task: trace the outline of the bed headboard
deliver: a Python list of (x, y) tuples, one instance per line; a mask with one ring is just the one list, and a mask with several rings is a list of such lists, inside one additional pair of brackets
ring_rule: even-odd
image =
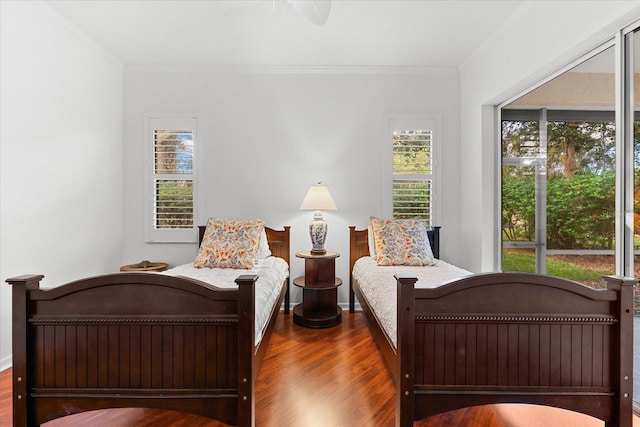
[[(271, 251), (273, 256), (279, 257), (285, 260), (290, 265), (290, 226), (283, 226), (283, 230), (276, 230), (265, 226), (265, 230), (270, 251)], [(198, 240), (198, 245), (200, 245), (204, 236), (206, 226), (198, 226), (199, 237)]]

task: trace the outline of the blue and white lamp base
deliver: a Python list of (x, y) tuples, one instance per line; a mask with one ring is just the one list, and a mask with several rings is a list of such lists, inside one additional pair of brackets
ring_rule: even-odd
[(312, 247), (311, 254), (320, 255), (326, 254), (326, 251), (324, 247), (327, 233), (327, 224), (322, 217), (322, 213), (318, 211), (319, 212), (315, 212), (313, 220), (309, 226), (309, 230), (312, 243)]

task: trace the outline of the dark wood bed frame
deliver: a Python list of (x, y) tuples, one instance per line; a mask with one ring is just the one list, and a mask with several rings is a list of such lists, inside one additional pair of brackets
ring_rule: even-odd
[[(440, 413), (461, 408), (494, 403), (526, 403), (553, 406), (586, 414), (604, 421), (606, 426), (632, 427), (633, 341), (633, 289), (638, 280), (605, 276), (606, 289), (592, 289), (578, 283), (549, 276), (524, 273), (483, 273), (452, 281), (436, 289), (414, 289), (416, 277), (396, 276), (398, 291), (397, 348), (393, 346), (362, 294), (358, 282), (351, 277), (351, 288), (361, 305), (373, 336), (396, 382), (396, 426), (411, 427), (413, 422)], [(368, 255), (367, 230), (357, 230), (353, 225), (350, 229), (350, 272), (357, 258)]]
[[(196, 280), (153, 273), (117, 273), (87, 278), (46, 290), (38, 289), (43, 275), (29, 275), (8, 279), (13, 295), (13, 427), (36, 426), (54, 419), (81, 412), (108, 408), (129, 407), (159, 408), (197, 414), (232, 425), (251, 426), (255, 425), (255, 380), (283, 300), (288, 300), (289, 280), (285, 281), (262, 340), (255, 346), (255, 275), (240, 275), (236, 280), (239, 289), (222, 289)], [(280, 231), (266, 228), (271, 253), (290, 263), (290, 226)]]

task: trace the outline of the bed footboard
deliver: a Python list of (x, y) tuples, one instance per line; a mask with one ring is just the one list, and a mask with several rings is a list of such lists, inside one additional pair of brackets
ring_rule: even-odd
[(254, 287), (257, 276), (241, 276), (237, 279), (238, 289), (220, 289), (194, 280), (150, 273), (121, 273), (94, 277), (47, 290), (38, 289), (42, 276), (23, 276), (7, 280), (13, 287), (13, 423), (15, 427), (39, 425), (53, 419), (80, 412), (117, 407), (149, 407), (188, 412), (218, 420), (231, 425), (254, 426), (254, 353)]
[(397, 426), (412, 426), (414, 419), (422, 419), (435, 414), (465, 407), (495, 403), (529, 403), (553, 406), (587, 414), (605, 421), (606, 426), (632, 427), (633, 290), (636, 280), (606, 277), (607, 289), (595, 290), (574, 282), (547, 276), (522, 273), (491, 273), (471, 276), (451, 282), (435, 289), (414, 289), (415, 278), (398, 276), (398, 349)]

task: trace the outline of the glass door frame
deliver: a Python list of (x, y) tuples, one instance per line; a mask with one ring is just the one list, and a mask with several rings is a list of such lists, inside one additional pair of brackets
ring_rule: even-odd
[(619, 154), (616, 158), (616, 167), (617, 171), (616, 186), (616, 202), (616, 275), (627, 277), (634, 277), (634, 174), (635, 167), (634, 138), (634, 45), (633, 40), (634, 32), (640, 28), (640, 21), (618, 32), (615, 37), (616, 73), (616, 149)]

